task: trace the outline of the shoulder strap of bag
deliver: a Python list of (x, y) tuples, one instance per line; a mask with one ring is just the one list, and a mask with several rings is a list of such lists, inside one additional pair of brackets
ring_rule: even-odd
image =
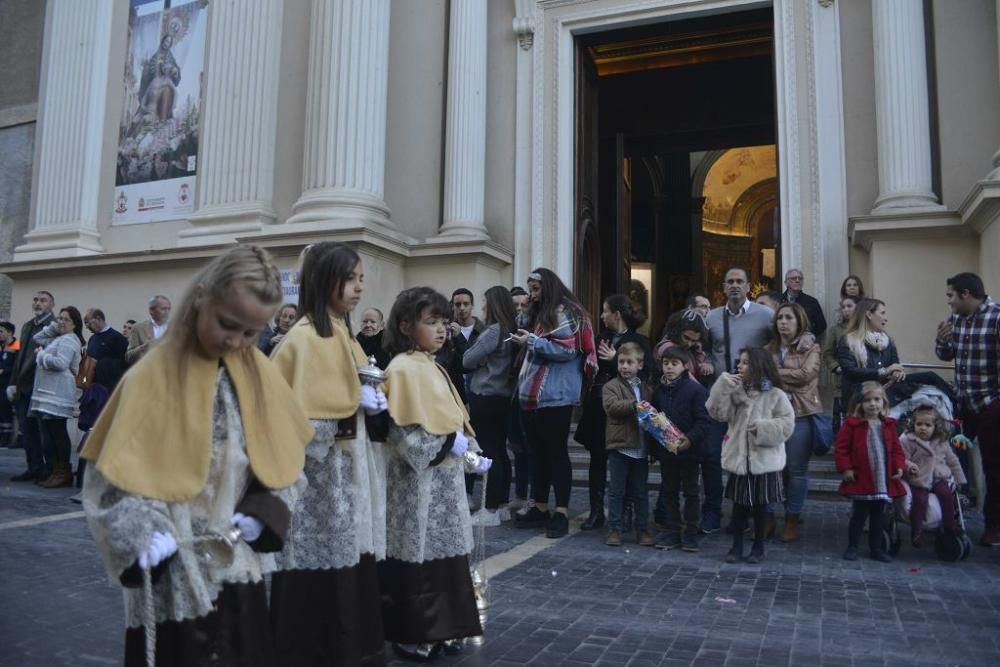
[(733, 372), (731, 354), (729, 323), (730, 315), (728, 311), (728, 307), (724, 305), (723, 310), (724, 347), (725, 361), (726, 368), (725, 371), (730, 373)]

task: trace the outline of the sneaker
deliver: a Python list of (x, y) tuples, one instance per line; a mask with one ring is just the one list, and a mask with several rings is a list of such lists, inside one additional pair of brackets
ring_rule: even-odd
[(523, 502), (520, 508), (516, 512), (517, 517), (523, 516), (529, 512), (535, 505), (533, 499), (528, 499)]
[(681, 535), (676, 531), (666, 531), (657, 535), (655, 542), (656, 549), (670, 550), (682, 547), (682, 542)]
[(648, 530), (638, 530), (637, 532), (636, 541), (639, 546), (644, 546), (653, 547), (656, 545), (656, 541), (653, 537)]
[(552, 513), (551, 517), (546, 528), (545, 533), (546, 537), (552, 539), (560, 538), (568, 534), (568, 518), (566, 514), (557, 511)]
[(879, 551), (871, 554), (871, 558), (876, 561), (886, 563), (892, 562), (893, 558), (883, 551)]
[(458, 639), (445, 640), (441, 642), (442, 649), (445, 654), (453, 656), (458, 655), (463, 651), (465, 641), (463, 637)]
[(719, 531), (720, 527), (720, 518), (717, 513), (710, 511), (705, 511), (698, 529), (701, 534), (708, 535)]
[(531, 507), (528, 511), (523, 514), (516, 515), (515, 524), (516, 528), (539, 528), (544, 526), (549, 522), (550, 518), (548, 511), (544, 512), (535, 507)]
[(692, 529), (689, 529), (684, 531), (683, 537), (681, 541), (681, 549), (685, 552), (694, 553), (699, 551), (698, 537), (696, 531)]
[(848, 546), (843, 555), (843, 560), (854, 561), (858, 560), (859, 556), (858, 547), (854, 546)]
[(528, 499), (519, 498), (515, 497), (512, 501), (507, 504), (507, 508), (511, 514), (517, 513), (523, 508), (525, 508), (528, 503)]
[(608, 533), (605, 542), (606, 546), (621, 546), (622, 542), (621, 531), (612, 529)]
[(986, 528), (981, 538), (980, 543), (983, 546), (993, 547), (1000, 546), (1000, 527), (994, 526)]

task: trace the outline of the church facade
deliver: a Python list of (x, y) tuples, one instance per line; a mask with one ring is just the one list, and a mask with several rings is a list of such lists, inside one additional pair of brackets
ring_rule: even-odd
[[(800, 268), (832, 320), (842, 279), (852, 272), (889, 305), (890, 330), (909, 362), (931, 362), (935, 324), (945, 315), (944, 279), (958, 271), (976, 270), (994, 292), (1000, 292), (1000, 55), (997, 0), (453, 0), (122, 0), (94, 2), (48, 0), (45, 11), (27, 230), (13, 239), (0, 270), (13, 281), (11, 317), (26, 319), (33, 291), (47, 288), (61, 304), (103, 308), (113, 324), (144, 317), (146, 300), (155, 293), (177, 298), (195, 267), (233, 242), (259, 243), (274, 252), (294, 302), (296, 259), (304, 246), (323, 239), (355, 244), (365, 263), (366, 291), (362, 306), (386, 309), (402, 287), (428, 283), (446, 294), (461, 286), (480, 294), (493, 284), (520, 285), (534, 266), (552, 267), (569, 284), (596, 292), (622, 282), (619, 268), (595, 267), (607, 249), (632, 258), (629, 275), (652, 291), (650, 309), (665, 308), (667, 289), (712, 291), (715, 273), (698, 255), (735, 258), (780, 285), (781, 268)], [(712, 136), (739, 123), (705, 111), (680, 133), (642, 119), (640, 105), (608, 101), (618, 77), (693, 75), (683, 95), (658, 90), (664, 109), (712, 95), (714, 110), (740, 111), (744, 98), (698, 87), (714, 66), (722, 82), (735, 61), (766, 64), (757, 130), (721, 146)], [(640, 262), (643, 229), (663, 228), (669, 209), (623, 211), (607, 203), (627, 189), (640, 201), (641, 180), (661, 182), (648, 201), (669, 201), (669, 168), (681, 154), (685, 227), (699, 238), (682, 249), (694, 268), (666, 273), (681, 261), (656, 251)], [(599, 104), (605, 125), (594, 124), (602, 165), (618, 165), (618, 185), (599, 184), (601, 205), (581, 199), (589, 163), (582, 138), (590, 106)], [(727, 194), (752, 157), (772, 170)], [(592, 62), (604, 99), (588, 98), (583, 72)], [(616, 113), (632, 122), (613, 153)], [(610, 278), (588, 282), (600, 270)]]

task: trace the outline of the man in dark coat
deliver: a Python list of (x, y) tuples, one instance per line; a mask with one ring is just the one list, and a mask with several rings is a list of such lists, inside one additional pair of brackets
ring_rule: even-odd
[(816, 298), (803, 292), (804, 277), (802, 271), (798, 269), (790, 269), (785, 276), (786, 291), (782, 295), (782, 300), (786, 302), (797, 303), (804, 309), (809, 319), (811, 332), (820, 340), (827, 327), (822, 308)]
[(33, 481), (47, 479), (51, 474), (51, 461), (46, 461), (44, 456), (38, 420), (28, 416), (28, 412), (34, 385), (36, 369), (36, 350), (38, 346), (33, 337), (53, 321), (54, 296), (49, 292), (40, 290), (33, 296), (32, 305), (34, 316), (22, 326), (20, 338), (21, 348), (15, 361), (10, 384), (6, 390), (8, 398), (13, 401), (17, 421), (21, 431), (22, 445), (25, 450), (27, 469), (23, 472), (12, 477), (11, 481)]
[(14, 414), (12, 402), (7, 399), (6, 390), (11, 377), (17, 354), (21, 345), (15, 336), (16, 328), (14, 324), (5, 321), (0, 323), (0, 447), (9, 447), (13, 445), (14, 427)]

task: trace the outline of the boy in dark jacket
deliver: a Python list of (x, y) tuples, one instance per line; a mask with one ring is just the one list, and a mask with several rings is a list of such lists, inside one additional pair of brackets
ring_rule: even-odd
[[(657, 535), (656, 546), (662, 549), (680, 548), (688, 552), (698, 552), (698, 526), (700, 519), (699, 488), (699, 465), (702, 443), (707, 435), (711, 421), (706, 408), (708, 390), (691, 376), (686, 368), (693, 362), (690, 353), (679, 345), (664, 349), (661, 359), (662, 381), (655, 391), (652, 402), (655, 408), (685, 434), (675, 451), (656, 446), (654, 454), (661, 464), (661, 482), (655, 510), (656, 520), (668, 530)], [(684, 497), (683, 516), (678, 496)]]

